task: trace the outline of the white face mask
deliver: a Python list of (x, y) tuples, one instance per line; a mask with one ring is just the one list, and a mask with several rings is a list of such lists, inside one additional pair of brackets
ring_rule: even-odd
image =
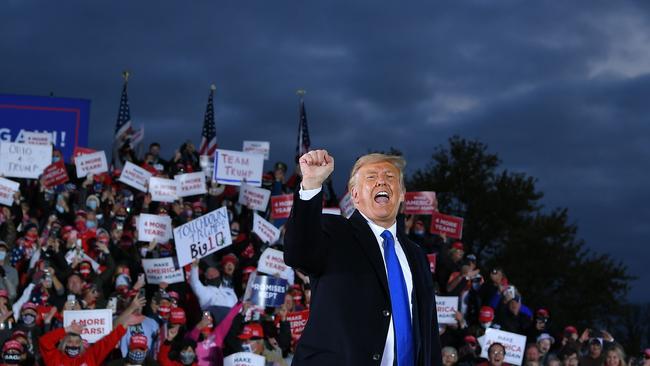
[(242, 352), (248, 352), (252, 353), (253, 352), (252, 348), (250, 344), (246, 343), (247, 344), (242, 344)]

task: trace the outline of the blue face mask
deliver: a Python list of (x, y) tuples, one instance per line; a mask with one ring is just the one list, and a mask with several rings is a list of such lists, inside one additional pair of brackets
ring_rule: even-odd
[(97, 201), (93, 200), (92, 200), (87, 203), (87, 207), (94, 211), (95, 209), (96, 211), (98, 204), (97, 206)]
[(52, 158), (52, 162), (54, 163), (58, 163), (56, 162), (60, 161), (60, 157), (58, 156), (53, 156)]
[(0, 251), (0, 261), (4, 260), (6, 257), (6, 253), (7, 255), (6, 251)]
[(56, 205), (56, 209), (59, 213), (63, 213), (64, 211), (64, 207), (59, 205)]
[(145, 360), (146, 356), (146, 352), (141, 350), (132, 350), (128, 352), (127, 357), (129, 363), (139, 365), (143, 364)]
[(96, 222), (94, 221), (86, 221), (86, 228), (91, 229), (96, 227)]

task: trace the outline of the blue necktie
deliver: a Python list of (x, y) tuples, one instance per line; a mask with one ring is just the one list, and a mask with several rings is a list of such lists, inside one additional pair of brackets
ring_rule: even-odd
[(388, 282), (392, 307), (393, 322), (395, 333), (395, 340), (397, 351), (396, 358), (398, 366), (414, 366), (414, 359), (413, 340), (411, 319), (408, 293), (403, 273), (395, 249), (395, 242), (390, 230), (384, 230), (381, 235), (384, 240), (384, 253), (388, 277)]

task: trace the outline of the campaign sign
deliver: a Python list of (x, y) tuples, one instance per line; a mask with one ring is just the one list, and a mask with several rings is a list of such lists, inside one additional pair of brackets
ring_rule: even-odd
[(171, 219), (168, 215), (163, 215), (141, 214), (137, 220), (138, 234), (138, 240), (141, 241), (149, 242), (155, 239), (158, 242), (165, 242), (172, 238), (172, 226)]
[(95, 310), (65, 310), (63, 313), (63, 326), (67, 327), (74, 323), (79, 323), (85, 327), (81, 334), (82, 338), (90, 343), (94, 343), (110, 333), (113, 328), (112, 309), (97, 309)]
[(239, 203), (248, 207), (252, 210), (261, 211), (266, 211), (266, 210), (271, 192), (269, 190), (261, 188), (257, 188), (244, 183), (241, 185), (239, 197)]
[(178, 197), (177, 193), (177, 189), (178, 185), (176, 180), (154, 177), (149, 178), (149, 192), (151, 195), (153, 201), (162, 202), (174, 202)]
[(48, 166), (44, 171), (42, 176), (43, 184), (48, 189), (58, 185), (63, 184), (69, 181), (69, 179), (65, 165), (62, 159)]
[(223, 366), (265, 366), (266, 362), (265, 357), (251, 352), (238, 352), (228, 356), (223, 359)]
[(491, 328), (487, 328), (483, 337), (482, 351), (480, 357), (487, 358), (487, 351), (490, 345), (494, 343), (500, 343), (505, 347), (506, 353), (504, 362), (514, 365), (522, 365), (525, 350), (526, 336), (521, 335), (514, 333), (499, 330)]
[(215, 153), (214, 170), (214, 180), (218, 183), (232, 185), (241, 185), (243, 182), (260, 188), (261, 184), (263, 170), (264, 156), (260, 154), (256, 154), (227, 150), (217, 149)]
[(178, 262), (181, 267), (192, 262), (196, 258), (200, 259), (228, 246), (232, 244), (228, 213), (226, 207), (221, 207), (174, 229), (173, 231), (176, 249), (178, 256)]
[(427, 258), (429, 262), (430, 270), (432, 274), (435, 274), (436, 270), (437, 260), (437, 253), (432, 253), (434, 254), (427, 254)]
[(284, 256), (283, 252), (272, 248), (267, 248), (262, 254), (258, 262), (257, 272), (260, 272), (272, 275), (278, 275), (282, 278), (288, 280), (286, 281), (291, 281), (294, 277), (293, 269), (289, 266), (284, 263)]
[(52, 162), (52, 146), (48, 145), (31, 145), (22, 143), (0, 142), (0, 174), (7, 177), (28, 178), (37, 179)]
[(445, 215), (438, 212), (433, 212), (430, 230), (431, 234), (445, 235), (448, 237), (456, 239), (461, 239), (462, 235), (463, 222), (463, 218), (453, 216), (449, 215)]
[(284, 297), (289, 283), (284, 279), (255, 273), (251, 275), (244, 297), (244, 301), (249, 301), (253, 304), (261, 308), (270, 307), (276, 307), (281, 306), (284, 302)]
[(285, 219), (289, 217), (293, 204), (293, 194), (286, 194), (284, 195), (277, 195), (271, 197), (271, 219)]
[(85, 154), (90, 154), (96, 152), (96, 150), (89, 148), (83, 147), (79, 147), (79, 146), (74, 149), (71, 161), (74, 163), (76, 158), (77, 157), (78, 157)]
[(184, 197), (196, 195), (201, 195), (207, 193), (205, 175), (201, 172), (194, 172), (196, 173), (191, 173), (176, 175), (174, 178), (178, 184), (177, 193), (178, 197)]
[(339, 203), (342, 215), (346, 217), (346, 218), (350, 218), (354, 212), (355, 208), (352, 200), (350, 192), (346, 192), (346, 193), (341, 199)]
[(275, 243), (280, 237), (280, 230), (257, 214), (258, 213), (254, 213), (253, 229), (253, 233), (257, 234), (262, 241), (263, 242), (271, 244)]
[(173, 258), (169, 257), (164, 258), (154, 259), (142, 259), (142, 263), (148, 284), (159, 284), (163, 282), (170, 284), (184, 282), (185, 278), (182, 269), (176, 269), (174, 263)]
[(286, 321), (288, 321), (290, 325), (290, 329), (292, 338), (292, 344), (295, 345), (300, 338), (308, 321), (310, 310), (302, 310), (304, 311), (292, 312), (288, 313), (286, 317)]
[(404, 214), (409, 215), (413, 214), (416, 215), (430, 215), (437, 211), (437, 203), (436, 196), (435, 192), (431, 191), (423, 191), (421, 192), (406, 192), (405, 197), (404, 203), (405, 207)]
[(458, 296), (435, 296), (436, 301), (437, 319), (439, 324), (456, 324), (455, 313), (458, 309)]
[(19, 183), (0, 177), (0, 204), (8, 206), (12, 206), (14, 201), (14, 197), (13, 196), (15, 192), (19, 190)]
[(107, 162), (106, 155), (104, 151), (99, 151), (88, 154), (84, 154), (79, 156), (75, 158), (76, 173), (78, 178), (85, 177), (90, 174), (100, 174), (108, 171), (108, 167)]
[(23, 143), (35, 145), (46, 145), (46, 146), (51, 144), (51, 137), (52, 137), (49, 133), (43, 132), (29, 132), (25, 131), (23, 134), (23, 139), (24, 139)]
[(54, 148), (61, 151), (65, 160), (69, 162), (75, 146), (88, 146), (88, 132), (90, 105), (90, 100), (41, 96), (25, 96), (1, 94), (0, 99), (0, 141), (24, 143), (29, 139), (33, 140), (34, 136), (28, 133), (33, 132), (45, 132), (51, 136), (50, 140)]
[(147, 192), (147, 184), (149, 179), (152, 175), (150, 172), (128, 161), (124, 167), (118, 180), (123, 183), (139, 190), (143, 192)]
[(264, 155), (264, 160), (268, 160), (269, 158), (270, 146), (270, 142), (266, 141), (243, 141), (243, 147), (242, 151), (244, 152)]

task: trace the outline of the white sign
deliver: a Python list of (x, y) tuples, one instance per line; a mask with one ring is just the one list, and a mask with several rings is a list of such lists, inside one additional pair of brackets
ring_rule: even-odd
[(149, 242), (155, 239), (158, 243), (163, 243), (172, 238), (172, 226), (171, 219), (168, 215), (163, 215), (141, 214), (137, 220), (138, 234), (138, 240), (141, 241)]
[(177, 181), (178, 185), (177, 193), (179, 197), (185, 197), (195, 195), (201, 195), (207, 193), (206, 183), (205, 176), (202, 172), (196, 172), (194, 173), (190, 173), (177, 175), (173, 178)]
[(37, 145), (44, 145), (49, 146), (51, 143), (51, 137), (50, 133), (44, 132), (35, 132), (25, 131), (22, 136), (23, 136), (24, 143), (28, 144)]
[(8, 206), (12, 206), (14, 201), (13, 196), (15, 192), (19, 190), (19, 183), (0, 177), (0, 204)]
[(197, 218), (185, 224), (174, 229), (173, 232), (179, 265), (181, 267), (192, 262), (196, 258), (202, 258), (232, 244), (228, 213), (226, 207), (222, 207)]
[(271, 192), (267, 189), (259, 188), (254, 187), (247, 184), (242, 184), (240, 190), (239, 199), (239, 203), (248, 207), (252, 210), (262, 211), (266, 211), (270, 196)]
[(272, 275), (276, 275), (292, 283), (294, 279), (294, 272), (292, 268), (284, 263), (283, 256), (283, 252), (272, 248), (267, 248), (262, 254), (259, 260), (257, 270), (259, 272)]
[(270, 146), (270, 142), (266, 141), (243, 141), (243, 152), (258, 154), (264, 155), (264, 160), (268, 160), (269, 158)]
[(178, 198), (177, 191), (178, 184), (177, 180), (154, 177), (149, 178), (149, 191), (152, 197), (152, 201), (163, 202), (174, 202)]
[(150, 172), (128, 161), (124, 167), (118, 180), (121, 182), (139, 190), (143, 192), (147, 192), (147, 184), (149, 179), (152, 175)]
[(488, 358), (487, 352), (490, 345), (494, 343), (501, 343), (505, 348), (506, 353), (504, 362), (514, 365), (522, 365), (525, 350), (526, 336), (490, 328), (489, 327), (486, 331), (484, 336), (480, 338), (482, 342), (481, 346), (482, 350), (480, 357), (484, 358)]
[(95, 310), (65, 310), (63, 313), (63, 326), (66, 327), (70, 326), (74, 322), (79, 323), (85, 327), (81, 334), (82, 338), (90, 343), (94, 343), (110, 333), (113, 328), (112, 309), (97, 309)]
[(437, 317), (439, 324), (456, 324), (455, 314), (458, 309), (458, 296), (435, 296), (436, 301)]
[(108, 171), (108, 167), (105, 152), (103, 151), (98, 151), (93, 153), (81, 155), (75, 158), (76, 172), (78, 178), (86, 177), (89, 174), (100, 174)]
[(235, 353), (228, 356), (223, 359), (223, 366), (265, 366), (266, 362), (264, 357), (251, 352), (238, 352), (240, 353)]
[(34, 145), (18, 143), (4, 142), (0, 142), (0, 174), (9, 177), (26, 178), (37, 179), (52, 162), (52, 146)]
[(355, 209), (354, 204), (353, 204), (350, 192), (346, 192), (346, 193), (342, 198), (339, 203), (342, 215), (346, 217), (346, 218), (350, 218), (352, 215)]
[(173, 258), (169, 257), (164, 258), (154, 259), (142, 259), (142, 263), (148, 284), (159, 284), (163, 282), (170, 284), (181, 282), (184, 282), (185, 278), (182, 269), (176, 269), (174, 263)]
[(253, 233), (257, 234), (260, 239), (264, 242), (271, 244), (275, 243), (279, 239), (280, 235), (280, 230), (260, 216), (256, 213), (254, 213)]
[(236, 185), (241, 185), (244, 181), (248, 184), (258, 187), (261, 186), (264, 158), (262, 154), (254, 154), (228, 150), (224, 150), (216, 149), (215, 156), (214, 180), (221, 184)]

